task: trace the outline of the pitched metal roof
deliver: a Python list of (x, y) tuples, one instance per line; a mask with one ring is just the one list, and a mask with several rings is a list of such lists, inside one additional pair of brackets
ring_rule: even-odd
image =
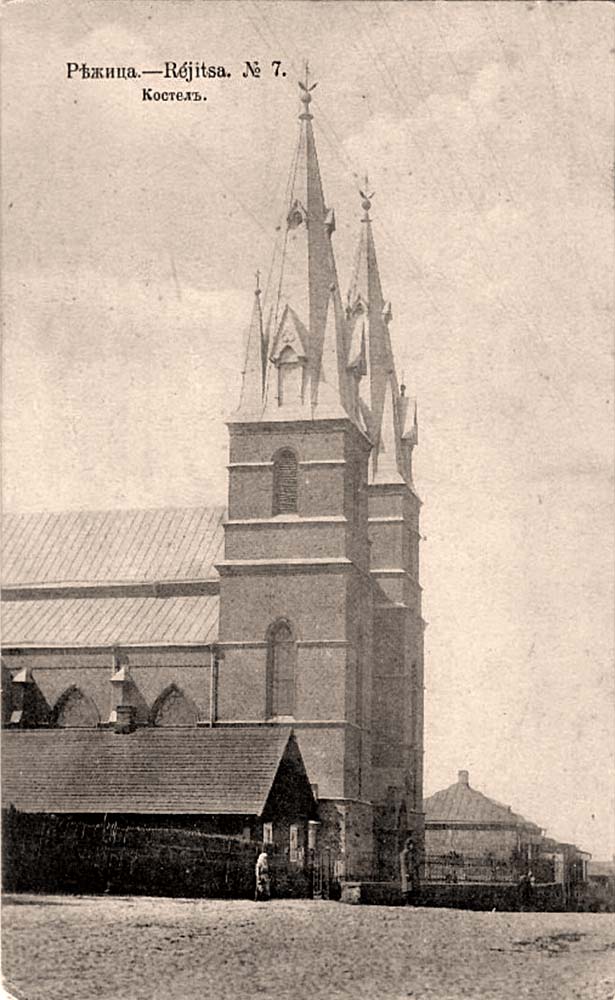
[(219, 597), (214, 593), (160, 597), (150, 596), (76, 597), (7, 601), (2, 603), (2, 639), (4, 648), (27, 646), (41, 646), (56, 647), (165, 644), (207, 644), (217, 639), (218, 625)]
[(102, 583), (145, 582), (206, 579), (217, 576), (214, 564), (221, 553), (223, 542), (222, 520), (226, 511), (221, 507), (183, 509), (86, 511), (52, 513), (8, 514), (3, 520), (3, 582), (5, 586), (72, 583)]
[(247, 727), (240, 729), (138, 729), (133, 733), (120, 735), (110, 731), (59, 730), (4, 732), (2, 736), (2, 803), (27, 812), (86, 813), (227, 814), (260, 815), (264, 809), (282, 759), (289, 756), (305, 774), (298, 748), (290, 730), (286, 728)]
[(494, 824), (511, 827), (525, 827), (538, 830), (537, 826), (520, 815), (513, 812), (511, 807), (489, 798), (470, 786), (468, 780), (461, 777), (466, 772), (461, 772), (459, 781), (443, 790), (437, 792), (424, 801), (425, 822), (444, 824)]

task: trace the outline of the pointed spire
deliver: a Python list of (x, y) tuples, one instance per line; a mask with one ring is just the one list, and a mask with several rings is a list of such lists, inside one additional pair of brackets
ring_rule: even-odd
[(382, 416), (379, 437), (374, 447), (373, 454), (373, 482), (378, 483), (405, 483), (401, 438), (399, 422), (398, 401), (395, 374), (391, 371), (386, 378)]
[(400, 411), (400, 427), (402, 438), (402, 456), (404, 475), (410, 487), (414, 490), (412, 466), (413, 448), (418, 445), (418, 406), (416, 400), (410, 400), (405, 394), (405, 385), (399, 388), (404, 390), (400, 399), (400, 404), (405, 404)]
[[(351, 331), (351, 345), (356, 343), (357, 328), (362, 330), (365, 346), (365, 376), (360, 383), (359, 392), (363, 409), (369, 411), (368, 425), (375, 445), (381, 439), (384, 419), (392, 420), (391, 414), (385, 414), (385, 399), (388, 392), (393, 394), (394, 401), (387, 404), (389, 408), (397, 404), (397, 384), (394, 374), (394, 362), (388, 325), (392, 317), (391, 305), (383, 297), (370, 214), (374, 192), (366, 175), (364, 183), (359, 191), (363, 213), (361, 219), (361, 230), (348, 297), (347, 315)], [(377, 452), (375, 447), (370, 464), (370, 477), (373, 482), (376, 470)], [(397, 416), (391, 425), (399, 436), (399, 420)], [(393, 386), (388, 385), (393, 372)], [(399, 453), (399, 441), (396, 448)]]
[[(325, 202), (312, 123), (312, 93), (317, 84), (311, 81), (307, 63), (304, 79), (299, 82), (301, 107), (299, 140), (288, 185), (281, 237), (281, 245), (267, 302), (266, 363), (263, 417), (267, 419), (310, 419), (312, 413), (322, 412), (322, 397), (319, 403), (321, 357), (323, 352), (325, 337), (334, 339), (338, 370), (335, 390), (345, 416), (356, 421), (356, 408), (353, 398), (352, 378), (346, 368), (348, 344), (347, 322), (340, 295), (331, 237), (335, 229), (335, 215)], [(322, 379), (328, 388), (331, 382), (331, 372)], [(301, 366), (300, 374), (292, 365)]]
[(239, 406), (237, 413), (245, 417), (252, 414), (252, 419), (259, 419), (262, 409), (263, 383), (263, 331), (261, 301), (260, 272), (256, 271), (256, 283), (251, 321), (247, 332), (244, 364), (242, 372), (242, 386)]

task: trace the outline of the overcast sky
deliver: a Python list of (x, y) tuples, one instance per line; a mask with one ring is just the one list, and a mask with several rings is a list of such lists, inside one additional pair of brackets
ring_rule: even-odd
[[(601, 858), (615, 851), (613, 839), (612, 222), (611, 192), (613, 7), (602, 3), (475, 3), (75, 2), (24, 2), (4, 7), (4, 504), (12, 510), (194, 505), (225, 500), (227, 437), (223, 418), (237, 401), (242, 340), (249, 315), (256, 267), (267, 276), (298, 126), (297, 75), (306, 56), (319, 83), (313, 107), (326, 199), (336, 209), (335, 245), (341, 282), (346, 285), (360, 224), (357, 181), (367, 169), (375, 194), (372, 213), (385, 295), (393, 302), (392, 332), (399, 368), (419, 402), (420, 440), (415, 474), (422, 501), (424, 615), (426, 619), (426, 792), (452, 784), (459, 768), (469, 769), (471, 784)], [(205, 103), (143, 103), (142, 86), (178, 87), (155, 75), (135, 80), (67, 79), (66, 62), (154, 69), (189, 59), (228, 67), (232, 78), (186, 85), (207, 95)], [(244, 60), (260, 60), (262, 77), (243, 80)], [(271, 60), (280, 60), (287, 77), (274, 78)]]

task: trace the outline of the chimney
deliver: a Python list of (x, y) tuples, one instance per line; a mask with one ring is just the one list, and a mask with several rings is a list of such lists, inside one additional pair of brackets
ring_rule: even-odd
[(458, 782), (460, 785), (469, 786), (469, 772), (466, 770), (458, 770)]
[(116, 709), (116, 718), (114, 726), (114, 730), (116, 734), (127, 734), (132, 732), (136, 729), (135, 718), (135, 710), (134, 706), (126, 705), (118, 705)]

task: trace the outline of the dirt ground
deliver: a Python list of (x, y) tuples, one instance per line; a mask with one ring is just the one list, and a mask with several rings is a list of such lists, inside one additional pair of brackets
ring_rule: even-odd
[(452, 910), (354, 906), (331, 902), (295, 900), (258, 904), (244, 900), (230, 901), (105, 897), (6, 896), (3, 908), (3, 969), (6, 994), (19, 1000), (169, 1000), (274, 998), (284, 1000), (352, 998), (356, 1000), (507, 998), (610, 1000), (615, 996), (615, 925), (612, 915), (586, 914), (476, 913)]

